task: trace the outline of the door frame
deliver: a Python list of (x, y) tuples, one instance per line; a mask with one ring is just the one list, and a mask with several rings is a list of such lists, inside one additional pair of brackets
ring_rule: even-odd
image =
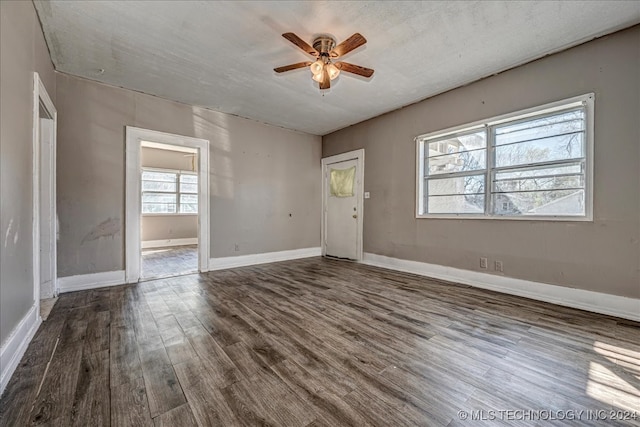
[(364, 157), (365, 153), (364, 149), (359, 149), (323, 158), (321, 159), (322, 182), (321, 242), (322, 256), (326, 256), (326, 230), (327, 208), (327, 186), (326, 186), (328, 170), (328, 166), (332, 164), (350, 160), (356, 160), (356, 190), (357, 198), (356, 202), (358, 218), (357, 239), (356, 261), (361, 261), (363, 258), (363, 241), (364, 203)]
[[(50, 273), (55, 297), (58, 293), (57, 272), (57, 249), (56, 190), (56, 152), (57, 130), (57, 111), (38, 73), (33, 72), (33, 103), (32, 126), (33, 130), (32, 151), (32, 205), (33, 209), (32, 222), (32, 263), (34, 295), (34, 301), (38, 318), (40, 318), (40, 261), (40, 221), (41, 217), (40, 206), (40, 178), (45, 176), (49, 178), (51, 185), (50, 199), (51, 221), (44, 225), (49, 236), (51, 261), (50, 266)], [(49, 157), (50, 161), (48, 165), (41, 165), (41, 151), (43, 147), (40, 137), (40, 104), (49, 115), (53, 123), (53, 131), (52, 140), (49, 148), (51, 152)]]
[(210, 239), (209, 190), (209, 140), (126, 126), (126, 163), (125, 176), (126, 180), (125, 213), (125, 283), (135, 283), (140, 280), (141, 264), (141, 147), (142, 141), (156, 142), (171, 145), (198, 149), (198, 272), (208, 272)]

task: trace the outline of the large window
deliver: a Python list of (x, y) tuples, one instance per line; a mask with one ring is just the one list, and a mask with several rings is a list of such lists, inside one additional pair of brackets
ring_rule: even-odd
[(173, 171), (168, 171), (148, 169), (144, 169), (142, 173), (141, 189), (142, 199), (142, 214), (197, 214), (198, 210), (198, 178), (196, 173)]
[(531, 219), (554, 219), (591, 220), (592, 139), (593, 135), (593, 94), (579, 97), (453, 129), (421, 136), (416, 139), (418, 146), (417, 217), (457, 217)]

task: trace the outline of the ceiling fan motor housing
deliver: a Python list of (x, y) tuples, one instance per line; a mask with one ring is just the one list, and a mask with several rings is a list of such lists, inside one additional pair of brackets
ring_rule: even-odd
[(336, 44), (335, 39), (327, 35), (323, 35), (316, 38), (313, 43), (313, 48), (320, 53), (320, 56), (327, 57), (329, 56), (329, 52), (333, 50)]

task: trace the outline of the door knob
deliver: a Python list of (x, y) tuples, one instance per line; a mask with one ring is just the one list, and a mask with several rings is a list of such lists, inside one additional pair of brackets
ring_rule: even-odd
[(355, 219), (356, 217), (357, 219), (357, 214), (354, 214), (352, 217)]

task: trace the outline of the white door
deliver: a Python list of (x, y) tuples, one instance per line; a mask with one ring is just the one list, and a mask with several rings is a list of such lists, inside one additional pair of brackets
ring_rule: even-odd
[[(354, 260), (358, 260), (358, 233), (361, 216), (358, 210), (360, 194), (357, 180), (359, 175), (357, 169), (358, 165), (357, 158), (325, 165), (324, 175), (325, 183), (325, 255), (327, 256)], [(332, 173), (349, 175), (352, 167), (355, 171), (353, 175), (353, 190), (351, 195), (344, 193), (332, 194)]]
[(54, 122), (50, 119), (40, 119), (40, 164), (39, 179), (40, 237), (40, 299), (53, 297), (55, 292), (56, 260), (56, 244), (55, 191), (55, 183), (52, 179), (55, 161), (55, 156), (53, 148), (54, 128)]

